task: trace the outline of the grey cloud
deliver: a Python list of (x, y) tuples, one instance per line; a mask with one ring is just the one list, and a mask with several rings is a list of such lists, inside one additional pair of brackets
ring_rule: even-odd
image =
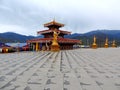
[[(105, 4), (101, 1), (97, 2), (99, 0), (96, 0), (97, 5), (95, 5), (91, 2), (88, 0), (85, 1), (79, 0), (59, 0), (59, 2), (56, 0), (52, 0), (48, 2), (47, 0), (43, 1), (35, 0), (0, 0), (0, 24), (9, 25), (14, 26), (15, 25), (22, 28), (19, 29), (25, 28), (23, 29), (26, 30), (26, 33), (24, 34), (27, 34), (27, 31), (30, 32), (35, 32), (39, 30), (43, 30), (44, 29), (43, 24), (50, 21), (55, 17), (56, 20), (66, 25), (63, 29), (72, 31), (73, 32), (86, 32), (91, 30), (100, 29), (120, 29), (119, 25), (120, 21), (120, 12), (119, 14), (120, 9), (119, 8), (117, 4), (116, 6), (118, 7), (113, 7), (112, 3), (115, 2), (114, 4), (118, 1), (116, 0), (115, 1), (111, 0), (114, 2), (108, 3), (111, 5), (107, 5), (108, 0), (105, 0)], [(95, 0), (93, 0), (91, 1), (96, 1)], [(86, 3), (87, 1), (89, 2), (87, 3)], [(37, 33), (32, 33), (35, 34)], [(69, 3), (67, 2), (69, 1)], [(16, 31), (17, 33), (17, 30)], [(21, 31), (22, 33), (22, 30)], [(18, 32), (19, 34), (19, 31)]]

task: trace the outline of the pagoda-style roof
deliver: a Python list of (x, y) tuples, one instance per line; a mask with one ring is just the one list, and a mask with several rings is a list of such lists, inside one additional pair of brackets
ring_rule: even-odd
[[(36, 39), (28, 40), (27, 43), (34, 43), (38, 42), (41, 43), (47, 43), (45, 42), (49, 43), (47, 42), (52, 42), (52, 39), (54, 38), (38, 38)], [(80, 43), (80, 40), (73, 39), (63, 38), (58, 38), (58, 43), (72, 43), (70, 44), (75, 43), (73, 44), (77, 43)]]
[[(44, 34), (53, 32), (53, 30), (41, 30), (43, 31), (38, 31), (37, 34), (39, 35), (40, 34)], [(70, 34), (71, 34), (71, 32), (60, 30), (56, 30), (59, 32), (63, 34), (67, 34), (65, 35)]]
[(53, 21), (48, 23), (44, 24), (44, 27), (47, 27), (55, 25), (55, 26), (62, 27), (65, 25), (60, 23), (59, 23), (54, 20)]

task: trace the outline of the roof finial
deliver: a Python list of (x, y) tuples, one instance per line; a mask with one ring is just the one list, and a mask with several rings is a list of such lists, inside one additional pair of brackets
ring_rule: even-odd
[(53, 22), (55, 22), (55, 16), (53, 19)]

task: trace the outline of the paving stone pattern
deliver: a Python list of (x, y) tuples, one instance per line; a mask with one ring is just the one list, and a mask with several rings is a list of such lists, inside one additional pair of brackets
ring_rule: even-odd
[(36, 52), (20, 52), (16, 53), (0, 54), (0, 90), (120, 90), (120, 48), (110, 48), (106, 49), (102, 48), (100, 49), (84, 49), (68, 50), (57, 52), (42, 52), (44, 51)]

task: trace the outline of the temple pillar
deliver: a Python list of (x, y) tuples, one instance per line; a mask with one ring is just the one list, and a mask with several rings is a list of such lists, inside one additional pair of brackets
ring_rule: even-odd
[(32, 45), (32, 50), (35, 51), (36, 47), (35, 49), (35, 44)]
[(39, 48), (38, 47), (38, 42), (36, 42), (36, 50), (37, 52)]

